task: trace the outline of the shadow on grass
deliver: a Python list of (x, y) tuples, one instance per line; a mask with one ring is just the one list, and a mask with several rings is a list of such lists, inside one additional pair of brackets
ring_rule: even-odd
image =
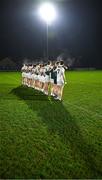
[[(89, 169), (90, 173), (90, 175), (86, 174), (86, 178), (96, 178), (101, 176), (101, 170), (94, 161), (93, 147), (91, 145), (89, 146), (85, 141), (77, 124), (75, 117), (71, 116), (67, 109), (64, 106), (62, 102), (56, 101), (52, 98), (48, 96), (44, 95), (40, 92), (35, 90), (34, 89), (21, 86), (19, 86), (11, 91), (11, 93), (15, 95), (22, 100), (24, 100), (30, 109), (31, 109), (35, 112), (36, 111), (38, 116), (39, 116), (44, 123), (46, 123), (47, 126), (50, 134), (56, 132), (60, 137), (63, 143), (67, 145), (68, 144), (70, 143), (71, 151), (72, 151), (72, 155), (75, 159), (75, 162), (80, 156), (80, 159), (83, 159), (86, 169)], [(77, 176), (76, 172), (73, 172), (73, 178), (80, 178), (79, 175)]]

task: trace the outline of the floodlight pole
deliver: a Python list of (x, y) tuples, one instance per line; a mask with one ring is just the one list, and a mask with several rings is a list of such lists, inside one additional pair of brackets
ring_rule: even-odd
[(46, 49), (47, 47), (46, 51), (47, 49), (46, 54), (47, 52), (46, 56), (47, 54), (47, 61), (49, 57), (49, 52), (48, 41), (48, 37), (49, 39), (48, 34), (48, 28), (49, 26), (47, 21), (46, 27), (47, 29), (46, 28), (47, 32), (47, 40)]

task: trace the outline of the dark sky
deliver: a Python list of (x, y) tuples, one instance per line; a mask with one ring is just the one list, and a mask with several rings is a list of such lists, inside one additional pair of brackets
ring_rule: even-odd
[[(63, 52), (68, 51), (74, 56), (81, 56), (85, 62), (90, 63), (97, 66), (102, 65), (102, 11), (101, 0), (56, 0), (52, 2), (54, 2), (56, 6), (58, 15), (58, 19), (50, 26), (49, 31), (49, 53), (50, 57), (56, 57)], [(0, 58), (5, 57), (21, 57), (36, 58), (43, 57), (46, 49), (46, 26), (44, 22), (38, 17), (37, 10), (38, 6), (43, 1), (35, 0), (0, 0)]]

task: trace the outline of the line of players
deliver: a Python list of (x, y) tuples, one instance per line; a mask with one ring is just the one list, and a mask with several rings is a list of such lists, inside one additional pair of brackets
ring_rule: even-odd
[(21, 70), (22, 72), (22, 85), (27, 85), (25, 86), (31, 87), (35, 89), (43, 92), (44, 94), (54, 96), (55, 99), (62, 100), (63, 90), (64, 86), (67, 82), (66, 83), (65, 70), (66, 69), (68, 68), (65, 66), (63, 61), (52, 62), (50, 61), (46, 64), (40, 63), (32, 65), (24, 64)]

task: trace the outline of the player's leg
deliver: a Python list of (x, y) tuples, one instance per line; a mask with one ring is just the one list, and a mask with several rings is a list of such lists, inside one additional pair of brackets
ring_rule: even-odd
[(25, 72), (23, 72), (22, 80), (22, 84), (25, 85)]
[(47, 96), (48, 94), (48, 82), (45, 82), (44, 87), (44, 92)]
[(58, 77), (54, 76), (54, 81), (52, 91), (53, 96), (55, 96), (56, 98), (57, 94), (57, 78)]
[(50, 86), (49, 84), (50, 88), (50, 95), (53, 96), (53, 89), (54, 83), (54, 79), (51, 78), (50, 81)]
[(36, 86), (37, 82), (37, 76), (38, 75), (34, 74), (34, 86), (36, 90), (37, 86), (37, 84)]
[(42, 74), (40, 84), (40, 89), (43, 93), (44, 80), (44, 76)]
[(31, 74), (29, 74), (29, 87), (31, 87)]
[(40, 74), (39, 81), (39, 90), (42, 91), (42, 76)]
[(39, 91), (40, 89), (40, 75), (38, 75), (37, 88)]
[(32, 88), (35, 88), (35, 75), (33, 73), (32, 78)]
[(57, 90), (56, 94), (57, 92), (57, 99), (62, 100), (63, 92), (64, 87), (64, 83), (60, 81), (59, 83), (58, 81)]
[(36, 83), (36, 89), (39, 90), (39, 80), (37, 78)]
[(27, 87), (28, 83), (27, 85), (28, 81), (28, 73), (26, 73), (25, 80), (25, 84)]
[(24, 75), (22, 71), (22, 85), (24, 85)]
[(45, 80), (44, 88), (44, 92), (47, 96), (48, 95), (49, 85), (49, 77), (50, 76), (46, 75)]
[(26, 71), (24, 74), (24, 85), (26, 85)]
[(39, 82), (39, 86), (38, 84), (39, 91), (41, 91), (42, 83), (40, 78)]
[(37, 89), (37, 85), (36, 84), (37, 84), (37, 80), (35, 79), (35, 89)]
[(28, 87), (29, 81), (29, 74), (28, 72), (26, 78), (27, 82), (26, 84)]
[(42, 92), (44, 92), (45, 79), (45, 76), (43, 76), (42, 81)]
[(63, 93), (64, 85), (62, 85), (61, 90), (60, 99), (62, 99)]
[(29, 82), (29, 72), (28, 74), (27, 83), (28, 87), (30, 87), (29, 84), (30, 80)]

